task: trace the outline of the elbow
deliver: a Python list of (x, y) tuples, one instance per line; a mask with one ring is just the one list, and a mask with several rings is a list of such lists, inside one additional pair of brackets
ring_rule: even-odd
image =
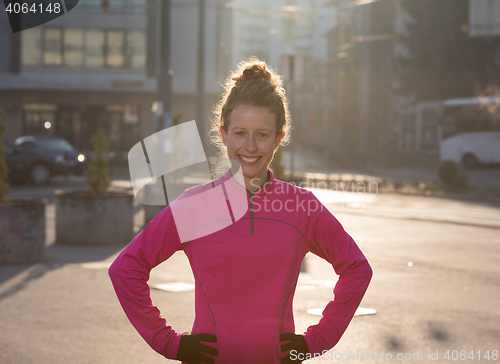
[(364, 264), (362, 265), (363, 267), (363, 276), (365, 277), (367, 284), (367, 286), (370, 282), (373, 275), (373, 271), (370, 265), (367, 260), (366, 260)]
[(111, 280), (112, 281), (113, 281), (118, 277), (120, 269), (118, 262), (118, 257), (111, 265), (108, 269), (108, 274)]

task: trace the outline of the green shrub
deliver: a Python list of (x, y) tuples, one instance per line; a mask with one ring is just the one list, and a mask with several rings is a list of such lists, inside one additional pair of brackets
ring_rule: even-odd
[(108, 139), (102, 126), (101, 126), (96, 133), (92, 136), (90, 141), (93, 147), (94, 157), (88, 168), (87, 175), (87, 180), (89, 184), (91, 192), (94, 194), (105, 194), (110, 184), (110, 179), (107, 160), (106, 161), (105, 155), (109, 147)]
[[(6, 130), (6, 126), (2, 123), (0, 123), (0, 202), (7, 202), (7, 196), (10, 192), (10, 187), (8, 181), (8, 175), (9, 171), (6, 162), (6, 151), (5, 146), (3, 140), (4, 134)], [(0, 121), (3, 114), (0, 108)]]

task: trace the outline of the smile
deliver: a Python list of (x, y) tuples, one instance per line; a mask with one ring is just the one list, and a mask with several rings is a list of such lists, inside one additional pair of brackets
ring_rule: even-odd
[(239, 156), (244, 162), (248, 163), (252, 163), (258, 160), (261, 157), (250, 158), (241, 156), (240, 154)]

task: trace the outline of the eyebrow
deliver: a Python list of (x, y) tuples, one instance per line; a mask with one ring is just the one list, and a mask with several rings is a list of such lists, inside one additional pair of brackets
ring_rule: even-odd
[[(272, 130), (268, 128), (260, 128), (255, 130), (259, 131), (262, 130), (263, 130), (267, 131), (272, 132)], [(235, 127), (231, 128), (232, 130), (237, 129), (241, 129), (246, 130), (245, 128), (241, 127)]]

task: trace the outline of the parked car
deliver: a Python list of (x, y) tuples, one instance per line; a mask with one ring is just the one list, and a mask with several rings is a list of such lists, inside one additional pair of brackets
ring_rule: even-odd
[(83, 175), (84, 171), (87, 166), (87, 160), (84, 154), (72, 146), (69, 142), (64, 139), (51, 136), (22, 136), (15, 140), (15, 145), (24, 150), (46, 150), (62, 156), (66, 162), (68, 167), (68, 171), (77, 175)]
[(16, 146), (14, 143), (4, 140), (6, 151), (6, 162), (9, 169), (9, 179), (13, 182), (19, 182), (28, 179), (36, 185), (43, 185), (48, 183), (53, 175), (61, 175), (67, 172), (68, 166), (64, 157), (59, 154), (43, 149), (39, 149), (31, 148), (24, 150)]

